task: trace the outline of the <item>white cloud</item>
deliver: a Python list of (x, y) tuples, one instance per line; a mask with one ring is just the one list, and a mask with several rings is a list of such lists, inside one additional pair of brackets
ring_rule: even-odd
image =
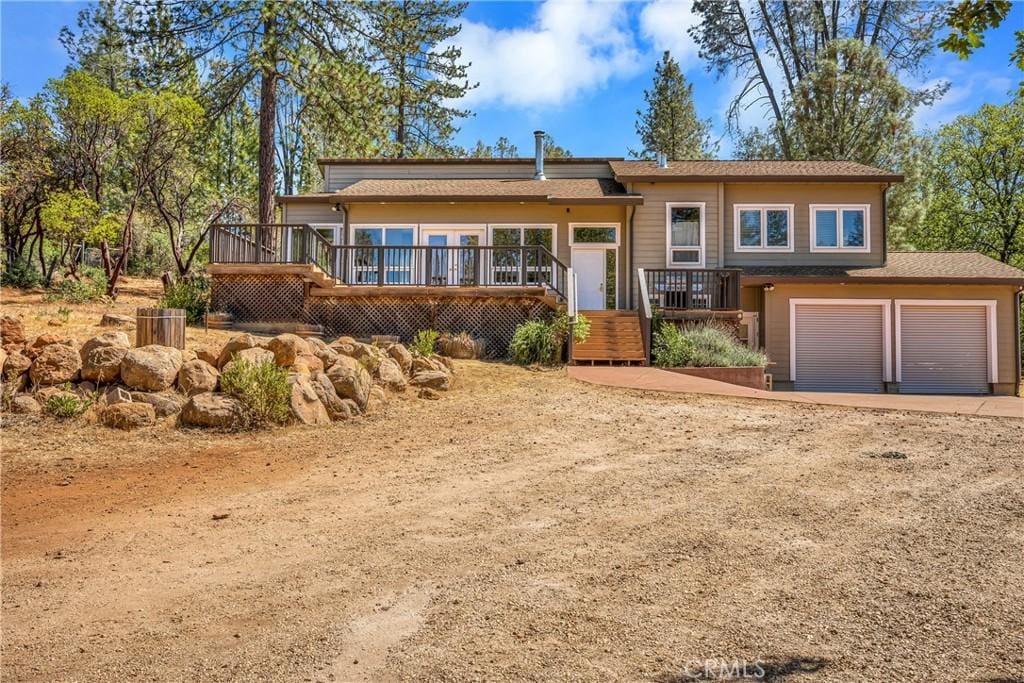
[(699, 23), (699, 18), (692, 10), (692, 0), (654, 0), (644, 6), (639, 16), (639, 26), (644, 37), (649, 40), (658, 52), (669, 50), (684, 72), (693, 67), (703, 65), (699, 57), (699, 48), (688, 32), (689, 28)]
[(470, 62), (469, 79), (481, 85), (469, 92), (460, 105), (496, 104), (523, 107), (565, 104), (585, 92), (600, 88), (615, 78), (632, 76), (642, 67), (642, 55), (636, 46), (623, 3), (586, 0), (547, 0), (538, 7), (533, 25), (527, 28), (496, 29), (479, 22), (463, 22), (462, 30), (455, 40), (463, 51), (463, 60)]
[(915, 88), (933, 88), (945, 81), (951, 85), (944, 95), (930, 106), (921, 106), (914, 112), (913, 121), (915, 128), (933, 130), (953, 120), (958, 116), (976, 111), (982, 102), (1004, 102), (1010, 99), (1010, 93), (1017, 86), (1009, 77), (988, 71), (973, 69), (965, 69), (956, 64), (946, 77), (933, 79), (921, 84), (910, 84)]

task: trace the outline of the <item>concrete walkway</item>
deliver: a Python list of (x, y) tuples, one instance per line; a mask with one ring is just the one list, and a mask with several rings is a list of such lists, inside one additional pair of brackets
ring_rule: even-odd
[(919, 411), (955, 414), (1024, 418), (1024, 398), (1005, 396), (957, 396), (771, 391), (758, 390), (708, 379), (679, 374), (649, 367), (570, 366), (567, 371), (571, 378), (594, 384), (645, 390), (702, 394), (875, 409)]

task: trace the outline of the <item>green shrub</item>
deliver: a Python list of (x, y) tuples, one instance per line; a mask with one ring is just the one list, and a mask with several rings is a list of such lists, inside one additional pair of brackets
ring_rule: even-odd
[(80, 304), (98, 300), (106, 296), (107, 279), (103, 271), (97, 268), (86, 268), (81, 271), (79, 280), (66, 278), (48, 290), (44, 296), (44, 301), (64, 301), (69, 303)]
[(439, 332), (431, 329), (419, 330), (414, 337), (410, 346), (410, 350), (422, 356), (429, 356), (434, 353), (435, 346), (440, 336)]
[(8, 262), (4, 271), (0, 277), (0, 284), (17, 288), (24, 289), (35, 287), (40, 285), (42, 281), (42, 277), (38, 269), (30, 258), (23, 256)]
[(48, 413), (59, 419), (69, 419), (74, 418), (80, 415), (91, 405), (91, 401), (81, 398), (67, 390), (65, 393), (58, 394), (51, 397), (47, 400), (45, 407)]
[(224, 393), (237, 399), (245, 406), (247, 417), (247, 427), (264, 427), (274, 424), (283, 424), (288, 420), (290, 395), (291, 389), (288, 383), (286, 371), (270, 361), (255, 363), (243, 358), (235, 357), (220, 376), (221, 389)]
[(559, 362), (571, 326), (574, 343), (582, 343), (590, 334), (590, 322), (584, 315), (578, 314), (573, 324), (564, 313), (560, 313), (548, 322), (536, 320), (527, 321), (516, 328), (509, 346), (509, 355), (513, 362), (522, 365), (539, 364), (550, 365)]
[(713, 322), (702, 323), (684, 329), (670, 322), (662, 322), (654, 336), (652, 353), (655, 365), (662, 367), (765, 367), (768, 361), (766, 354), (751, 349), (738, 340), (728, 328)]
[(186, 319), (189, 324), (200, 324), (204, 319), (210, 304), (210, 290), (209, 283), (205, 278), (197, 277), (191, 277), (174, 282), (165, 292), (160, 303), (161, 307), (183, 309), (186, 313)]

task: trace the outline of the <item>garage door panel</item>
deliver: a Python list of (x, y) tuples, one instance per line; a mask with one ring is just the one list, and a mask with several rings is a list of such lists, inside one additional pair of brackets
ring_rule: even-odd
[(958, 393), (973, 394), (990, 392), (987, 307), (975, 305), (900, 305), (900, 361), (901, 368), (900, 391), (907, 393)]
[(881, 392), (883, 388), (884, 356), (884, 307), (874, 305), (797, 304), (795, 310), (795, 386), (797, 390), (830, 391)]

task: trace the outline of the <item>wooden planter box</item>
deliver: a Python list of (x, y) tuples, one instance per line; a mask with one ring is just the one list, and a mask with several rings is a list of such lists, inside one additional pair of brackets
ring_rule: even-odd
[(765, 377), (765, 368), (761, 367), (680, 367), (678, 368), (662, 368), (671, 372), (700, 377), (762, 390), (767, 388)]

